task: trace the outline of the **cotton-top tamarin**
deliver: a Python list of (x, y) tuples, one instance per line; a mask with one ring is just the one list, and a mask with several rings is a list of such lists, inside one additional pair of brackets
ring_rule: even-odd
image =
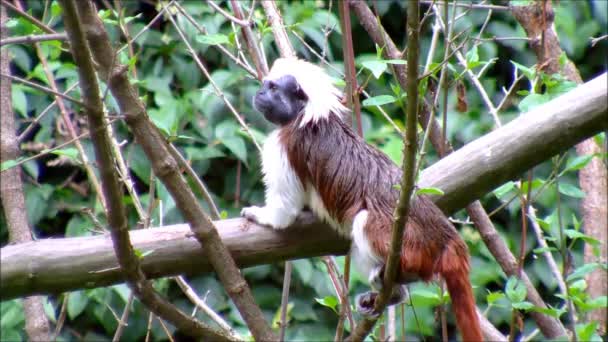
[[(307, 62), (293, 58), (283, 58), (276, 61), (254, 98), (254, 107), (270, 121), (279, 127), (268, 136), (262, 151), (262, 167), (264, 175), (266, 205), (262, 207), (251, 206), (242, 210), (242, 216), (259, 224), (281, 229), (288, 227), (306, 206), (342, 235), (352, 239), (352, 255), (354, 264), (368, 277), (373, 288), (379, 290), (383, 283), (383, 273), (390, 246), (393, 213), (399, 193), (394, 186), (400, 183), (401, 171), (386, 155), (369, 145), (346, 124), (341, 117), (349, 112), (341, 102), (342, 94), (333, 84), (332, 79), (319, 67)], [(435, 204), (424, 196), (417, 196), (412, 203), (404, 234), (397, 284), (392, 290), (391, 305), (400, 302), (403, 296), (402, 284), (417, 280), (430, 281), (436, 273), (444, 278), (453, 303), (457, 324), (465, 341), (480, 341), (482, 337), (469, 278), (469, 264), (467, 247), (453, 226)], [(367, 292), (357, 298), (357, 307), (362, 314), (375, 315), (374, 306), (377, 292)]]

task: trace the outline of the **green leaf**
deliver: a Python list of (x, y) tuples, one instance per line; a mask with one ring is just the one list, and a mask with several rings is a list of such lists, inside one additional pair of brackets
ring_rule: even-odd
[(361, 65), (365, 68), (369, 70), (374, 76), (377, 79), (386, 71), (387, 67), (387, 63), (382, 61), (376, 60), (367, 60), (369, 61), (365, 61), (361, 62)]
[(381, 95), (377, 96), (368, 98), (362, 102), (363, 107), (380, 106), (387, 104), (393, 103), (397, 100), (394, 96), (388, 95)]
[[(283, 307), (279, 306), (276, 311), (272, 321), (272, 329), (276, 329), (280, 328), (280, 322), (281, 318), (282, 308)], [(287, 324), (291, 319), (291, 313), (294, 307), (294, 304), (290, 301), (287, 305), (286, 310), (287, 308), (286, 316), (286, 320), (285, 324)]]
[(582, 278), (589, 273), (600, 267), (601, 263), (587, 263), (578, 268), (568, 276), (566, 280), (570, 282), (574, 280)]
[(592, 321), (588, 323), (580, 323), (576, 325), (576, 331), (578, 340), (583, 341), (596, 341), (601, 342), (602, 338), (596, 334), (596, 330), (598, 322), (596, 321)]
[[(536, 76), (536, 71), (534, 68), (530, 68), (522, 65), (513, 61), (510, 62), (529, 79), (527, 80), (533, 80)], [(525, 1), (529, 1), (531, 0), (527, 0)]]
[(586, 242), (595, 245), (599, 245), (600, 241), (592, 237), (574, 229), (567, 229), (563, 232), (570, 238), (573, 239), (581, 239)]
[(566, 165), (565, 171), (573, 171), (581, 169), (585, 167), (592, 159), (595, 155), (596, 154), (587, 154), (585, 155), (578, 156), (569, 159)]
[(336, 296), (327, 296), (323, 298), (315, 298), (315, 301), (320, 304), (327, 307), (332, 309), (336, 314), (338, 313), (337, 309), (336, 309), (339, 302)]
[(12, 84), (12, 90), (11, 94), (12, 96), (12, 104), (15, 111), (19, 113), (24, 119), (28, 117), (27, 113), (28, 111), (27, 107), (28, 103), (27, 98), (25, 94), (21, 85)]
[(493, 191), (494, 195), (498, 198), (502, 198), (503, 197), (508, 193), (515, 188), (515, 183), (511, 181), (510, 181), (506, 183), (497, 188)]
[(150, 250), (142, 252), (141, 250), (134, 248), (134, 253), (140, 260), (144, 258), (145, 256), (149, 255), (154, 252), (154, 250)]
[(51, 153), (56, 155), (63, 156), (67, 157), (77, 162), (80, 162), (79, 157), (79, 153), (77, 149), (73, 147), (68, 148), (60, 149), (59, 149), (51, 151)]
[(534, 306), (532, 303), (525, 301), (521, 301), (523, 302), (512, 303), (512, 307), (516, 309), (521, 310), (527, 311), (531, 310)]
[(17, 160), (9, 160), (3, 161), (0, 165), (0, 171), (4, 171), (11, 168), (16, 166), (17, 165), (18, 165), (20, 159), (15, 159)]
[(220, 219), (222, 219), (223, 220), (228, 218), (228, 212), (226, 210), (222, 210), (220, 213)]
[(533, 253), (538, 254), (542, 253), (547, 252), (557, 251), (557, 248), (553, 247), (544, 247), (540, 248), (535, 248), (533, 251)]
[(223, 138), (220, 142), (234, 154), (240, 160), (247, 165), (247, 152), (246, 145), (244, 141), (241, 137), (234, 136), (234, 137)]
[(89, 300), (88, 296), (86, 296), (85, 291), (81, 290), (79, 291), (70, 292), (68, 297), (67, 310), (68, 316), (72, 321), (77, 317), (83, 312), (87, 305)]
[(533, 109), (534, 108), (547, 102), (551, 99), (549, 95), (543, 94), (531, 94), (527, 96), (519, 103), (518, 107), (522, 113), (526, 113)]
[(412, 304), (417, 307), (420, 306), (435, 306), (441, 304), (441, 299), (438, 293), (425, 288), (420, 288), (411, 292), (411, 296)]
[(531, 309), (533, 311), (542, 313), (550, 316), (556, 318), (558, 318), (566, 312), (565, 308), (562, 309), (554, 308), (550, 306), (547, 308), (542, 308), (535, 306)]
[(387, 60), (382, 60), (386, 63), (391, 64), (406, 65), (407, 63), (407, 61), (406, 60), (398, 59), (389, 59)]
[[(479, 57), (478, 52), (477, 45), (474, 45), (466, 54), (467, 68), (472, 69), (476, 66), (478, 65), (477, 62), (479, 62)], [(472, 66), (471, 63), (473, 63), (477, 64), (477, 65)]]
[(585, 194), (582, 190), (575, 186), (571, 184), (567, 183), (560, 183), (559, 186), (559, 192), (567, 196), (573, 197), (576, 198), (584, 198)]
[(313, 271), (314, 271), (312, 263), (307, 259), (299, 259), (291, 262), (296, 273), (305, 285), (310, 285), (313, 280)]
[(505, 294), (501, 292), (490, 292), (492, 293), (488, 293), (486, 297), (486, 300), (488, 303), (490, 305), (503, 298), (505, 298)]
[(416, 194), (419, 195), (444, 195), (444, 193), (441, 189), (434, 187), (428, 187), (426, 188), (421, 188), (416, 191)]
[(508, 299), (513, 303), (517, 303), (521, 302), (525, 299), (527, 294), (527, 290), (525, 286), (521, 280), (514, 276), (511, 276), (508, 280), (505, 289), (505, 293)]

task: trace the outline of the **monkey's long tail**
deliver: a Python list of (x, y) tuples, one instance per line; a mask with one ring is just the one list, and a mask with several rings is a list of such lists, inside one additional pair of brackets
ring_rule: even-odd
[(452, 300), (452, 306), (463, 341), (482, 341), (483, 339), (477, 314), (473, 293), (469, 279), (469, 268), (468, 255), (466, 246), (461, 239), (450, 241), (442, 254), (439, 266), (439, 272), (446, 282), (447, 287)]

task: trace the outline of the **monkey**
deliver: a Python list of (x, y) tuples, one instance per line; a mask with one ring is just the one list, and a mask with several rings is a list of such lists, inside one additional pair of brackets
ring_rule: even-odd
[[(341, 235), (351, 239), (351, 253), (353, 262), (368, 279), (373, 290), (356, 297), (357, 310), (364, 315), (377, 316), (381, 313), (374, 312), (375, 299), (383, 284), (384, 267), (389, 253), (394, 210), (399, 194), (395, 185), (400, 183), (402, 172), (385, 154), (368, 144), (342, 118), (350, 112), (341, 102), (342, 92), (335, 87), (330, 77), (318, 66), (296, 58), (281, 58), (276, 60), (253, 99), (253, 106), (269, 121), (279, 126), (266, 139), (261, 154), (263, 178), (265, 189), (265, 205), (261, 207), (253, 206), (242, 209), (241, 216), (256, 223), (276, 229), (284, 229), (294, 222), (302, 210), (307, 206), (320, 219), (326, 222)], [(469, 277), (469, 263), (467, 247), (455, 228), (436, 205), (426, 196), (413, 197), (404, 233), (396, 286), (391, 291), (389, 305), (399, 303), (404, 297), (404, 284), (418, 280), (429, 281), (437, 274), (445, 279), (452, 301), (458, 327), (464, 341), (481, 341), (482, 336)]]

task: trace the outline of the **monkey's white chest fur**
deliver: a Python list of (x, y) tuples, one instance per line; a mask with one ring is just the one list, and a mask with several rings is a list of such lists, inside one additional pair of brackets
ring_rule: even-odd
[(255, 221), (261, 224), (270, 226), (276, 229), (282, 229), (292, 224), (304, 206), (308, 206), (316, 216), (325, 221), (340, 234), (353, 240), (352, 251), (353, 258), (361, 273), (369, 275), (372, 269), (378, 266), (382, 261), (373, 252), (364, 231), (368, 214), (366, 209), (356, 214), (353, 222), (345, 222), (341, 224), (330, 215), (319, 194), (311, 184), (302, 184), (290, 163), (283, 145), (279, 141), (279, 130), (275, 130), (266, 139), (262, 153), (262, 169), (264, 176), (266, 205), (262, 207), (249, 207), (243, 209), (242, 216)]

